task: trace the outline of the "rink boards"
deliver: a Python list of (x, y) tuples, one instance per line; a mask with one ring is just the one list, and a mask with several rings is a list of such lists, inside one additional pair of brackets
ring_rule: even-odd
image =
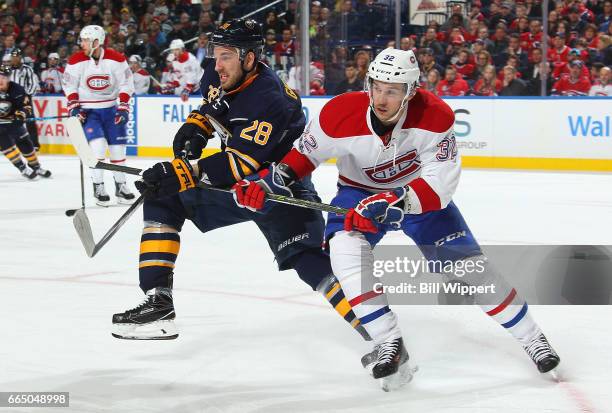
[[(567, 97), (537, 98), (502, 98), (467, 97), (445, 99), (456, 113), (455, 131), (464, 167), (489, 168), (592, 171), (612, 171), (612, 98)], [(184, 104), (178, 97), (154, 96), (138, 96), (133, 98), (127, 137), (128, 155), (163, 157), (171, 156), (171, 143), (175, 132), (185, 120), (192, 108), (196, 108), (202, 99), (194, 97)], [(61, 121), (38, 122), (43, 153), (66, 154), (74, 153), (67, 141), (65, 129)], [(67, 115), (66, 102), (64, 96), (46, 96), (35, 97), (35, 113), (37, 117)], [(308, 119), (316, 116), (330, 97), (303, 97), (304, 112)], [(208, 152), (219, 147), (218, 139), (210, 142)]]

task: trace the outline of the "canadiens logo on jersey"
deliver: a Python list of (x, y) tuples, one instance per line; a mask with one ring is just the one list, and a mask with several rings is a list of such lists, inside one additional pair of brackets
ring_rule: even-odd
[(382, 164), (376, 165), (372, 167), (363, 168), (363, 170), (366, 175), (372, 181), (379, 184), (388, 184), (404, 178), (419, 171), (421, 167), (421, 162), (418, 158), (417, 151), (413, 149), (393, 160), (388, 161)]
[(110, 75), (92, 75), (86, 78), (86, 82), (87, 86), (92, 90), (97, 91), (101, 91), (106, 89), (110, 87), (111, 83), (110, 82)]

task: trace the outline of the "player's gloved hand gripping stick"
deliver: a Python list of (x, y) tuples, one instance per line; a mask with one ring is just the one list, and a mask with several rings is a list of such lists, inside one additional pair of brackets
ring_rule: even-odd
[[(143, 170), (131, 167), (100, 162), (94, 155), (86, 139), (81, 123), (77, 117), (70, 117), (65, 122), (70, 140), (83, 164), (89, 168), (123, 172), (132, 175), (143, 175)], [(131, 216), (136, 209), (144, 202), (146, 191), (132, 205), (111, 228), (97, 244), (94, 242), (90, 224), (84, 210), (80, 209), (74, 214), (73, 223), (89, 257), (93, 257)], [(339, 214), (346, 214), (347, 209), (313, 201), (299, 199), (289, 196), (270, 194), (268, 199), (277, 202)], [(232, 190), (212, 187), (202, 182), (193, 181), (193, 185), (201, 188), (231, 193)], [(217, 123), (214, 119), (209, 117), (214, 128)], [(166, 162), (173, 167), (176, 159), (172, 162)]]

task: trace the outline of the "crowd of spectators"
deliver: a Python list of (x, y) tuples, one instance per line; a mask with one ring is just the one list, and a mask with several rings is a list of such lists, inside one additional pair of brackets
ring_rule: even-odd
[[(392, 40), (394, 31), (393, 0), (310, 0), (310, 23), (308, 29), (312, 61), (310, 65), (310, 94), (331, 95), (362, 88), (368, 65), (377, 52), (389, 46), (414, 51), (422, 68), (421, 86), (439, 95), (472, 95), (487, 96), (540, 95), (542, 74), (546, 73), (546, 94), (569, 95), (612, 95), (610, 68), (612, 64), (612, 0), (551, 0), (548, 12), (549, 32), (543, 33), (541, 3), (537, 0), (502, 1), (498, 0), (475, 0), (462, 3), (454, 1), (444, 22), (433, 19), (425, 26), (408, 25), (406, 4), (402, 2), (402, 37), (399, 46)], [(255, 10), (267, 2), (236, 0), (202, 0), (200, 5), (186, 0), (5, 0), (0, 7), (0, 55), (7, 56), (16, 48), (21, 49), (24, 63), (31, 65), (40, 76), (50, 63), (60, 66), (78, 49), (78, 36), (81, 28), (89, 24), (98, 24), (106, 30), (106, 47), (114, 48), (128, 56), (139, 55), (138, 63), (133, 70), (146, 69), (158, 80), (173, 62), (166, 60), (163, 52), (173, 39), (198, 39), (186, 46), (200, 62), (207, 56), (207, 34), (223, 22)], [(300, 67), (295, 64), (299, 35), (298, 3), (289, 0), (255, 15), (263, 25), (265, 40), (264, 58), (291, 86), (299, 90)], [(548, 56), (542, 56), (543, 41), (548, 42)], [(150, 93), (162, 92), (153, 81)], [(43, 78), (41, 91), (51, 92)]]

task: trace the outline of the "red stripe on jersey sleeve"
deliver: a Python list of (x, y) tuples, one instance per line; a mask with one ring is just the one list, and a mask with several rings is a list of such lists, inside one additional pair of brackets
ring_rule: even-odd
[(422, 213), (441, 209), (441, 204), (439, 196), (423, 178), (418, 178), (413, 181), (408, 184), (408, 185), (416, 194), (421, 204)]
[(303, 178), (303, 177), (308, 175), (314, 171), (316, 167), (312, 163), (307, 157), (299, 152), (293, 147), (285, 156), (281, 161), (281, 163), (285, 163), (292, 169), (299, 179)]
[(128, 103), (130, 99), (130, 95), (126, 93), (120, 93), (119, 95), (119, 99), (120, 103)]

